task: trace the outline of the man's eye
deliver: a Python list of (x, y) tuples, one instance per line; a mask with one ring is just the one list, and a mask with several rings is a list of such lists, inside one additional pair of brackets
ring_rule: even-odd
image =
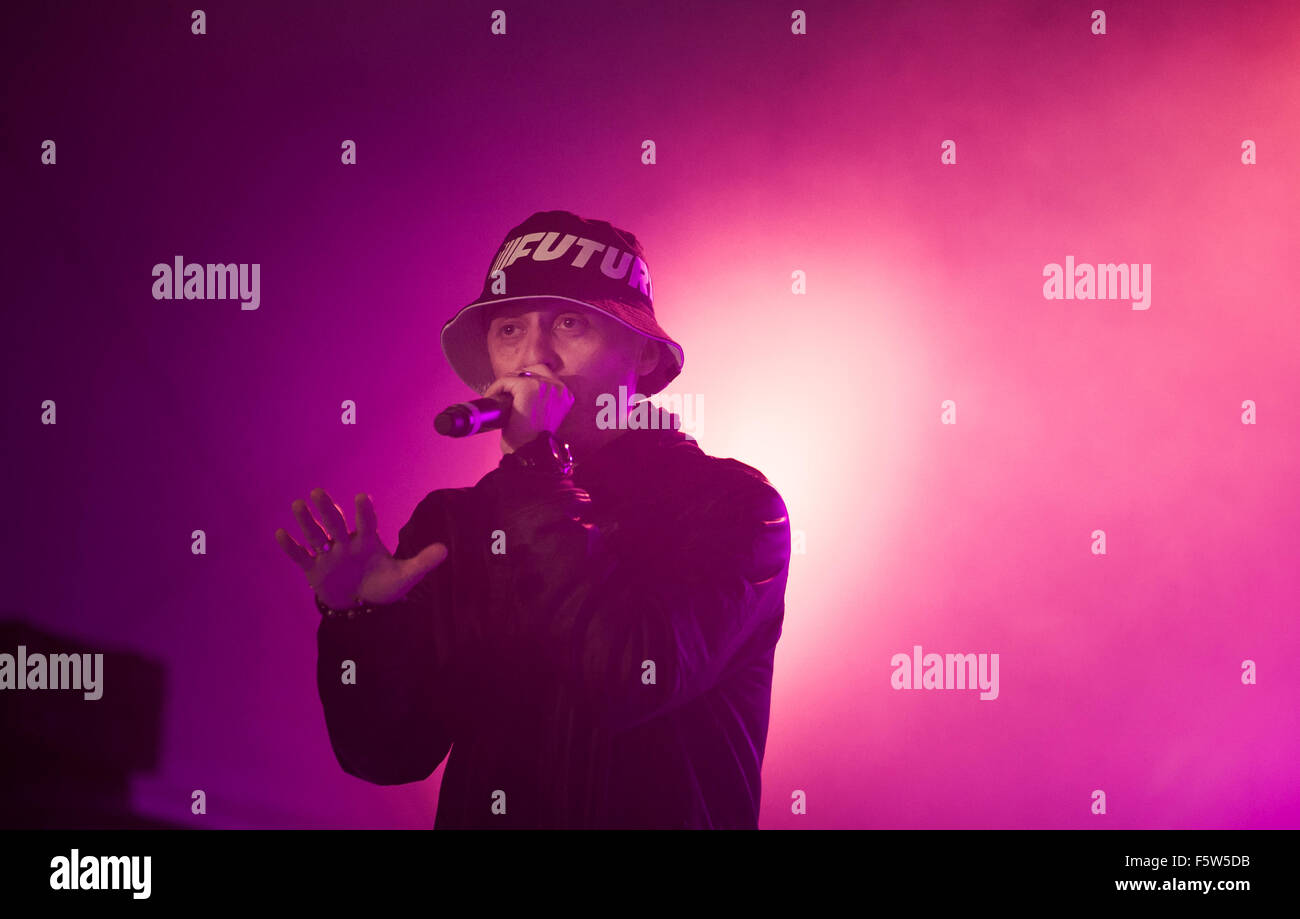
[[(584, 317), (572, 315), (561, 316), (556, 323), (566, 330), (571, 331), (581, 329), (586, 325), (586, 321)], [(506, 322), (497, 326), (497, 334), (503, 336), (508, 337), (512, 337), (512, 331), (519, 328), (518, 324), (510, 322)]]

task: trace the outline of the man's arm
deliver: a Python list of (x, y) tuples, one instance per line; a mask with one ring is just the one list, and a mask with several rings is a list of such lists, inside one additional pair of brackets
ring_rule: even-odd
[[(508, 583), (513, 602), (508, 618), (514, 646), (530, 656), (532, 666), (519, 672), (539, 672), (568, 684), (604, 727), (623, 730), (662, 714), (714, 688), (738, 654), (762, 630), (766, 648), (780, 635), (790, 554), (790, 533), (786, 507), (778, 492), (759, 474), (735, 470), (721, 479), (726, 486), (702, 499), (682, 521), (663, 517), (656, 535), (661, 549), (651, 558), (626, 557), (588, 518), (592, 497), (566, 479), (504, 464), (479, 483), (496, 501), (510, 540), (496, 575)], [(654, 662), (655, 684), (642, 683), (647, 661)]]
[[(322, 618), (318, 628), (317, 684), (331, 745), (343, 771), (380, 786), (425, 780), (447, 755), (453, 738), (443, 706), (454, 681), (454, 650), (457, 640), (446, 612), (451, 609), (452, 566), (458, 565), (454, 546), (448, 543), (451, 553), (443, 564), (429, 573), (402, 599), (351, 619), (340, 617)], [(449, 534), (445, 492), (433, 492), (421, 502), (401, 530), (394, 558), (409, 559), (434, 542), (446, 542)], [(354, 662), (355, 683), (344, 683), (344, 661)]]

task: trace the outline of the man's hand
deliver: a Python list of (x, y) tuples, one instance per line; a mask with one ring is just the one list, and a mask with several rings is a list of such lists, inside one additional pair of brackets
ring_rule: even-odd
[(544, 364), (533, 364), (520, 369), (534, 374), (527, 377), (516, 375), (519, 371), (500, 377), (485, 390), (484, 397), (490, 397), (503, 392), (511, 395), (511, 413), (503, 430), (502, 441), (513, 451), (532, 441), (543, 431), (556, 432), (574, 404), (576, 398), (560, 379), (555, 378)]
[(275, 538), (293, 562), (306, 572), (308, 582), (322, 602), (334, 609), (345, 609), (359, 601), (376, 604), (393, 602), (403, 597), (425, 576), (445, 560), (449, 550), (444, 543), (433, 543), (411, 559), (396, 560), (378, 537), (376, 512), (366, 493), (356, 494), (357, 531), (349, 534), (343, 514), (322, 487), (309, 493), (324, 526), (317, 522), (302, 499), (293, 501), (290, 509), (301, 526), (310, 551), (296, 541), (282, 528), (276, 530)]

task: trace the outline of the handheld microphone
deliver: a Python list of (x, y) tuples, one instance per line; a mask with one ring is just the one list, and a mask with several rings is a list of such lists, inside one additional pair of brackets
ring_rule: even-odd
[(507, 421), (511, 412), (512, 398), (509, 393), (503, 393), (495, 397), (477, 399), (451, 405), (438, 415), (434, 421), (435, 430), (440, 434), (453, 437), (463, 437), (478, 433), (502, 428)]

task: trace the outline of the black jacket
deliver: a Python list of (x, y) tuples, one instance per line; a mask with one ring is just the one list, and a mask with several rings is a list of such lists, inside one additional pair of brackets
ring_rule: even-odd
[[(425, 780), (451, 750), (438, 801), (435, 828), (756, 828), (760, 802), (760, 770), (766, 743), (774, 649), (782, 629), (791, 535), (784, 500), (759, 471), (733, 459), (710, 457), (679, 430), (628, 430), (577, 464), (571, 479), (517, 466), (506, 457), (474, 487), (439, 489), (423, 499), (401, 531), (395, 558), (410, 558), (435, 541), (448, 544), (449, 557), (399, 601), (353, 619), (322, 619), (318, 632), (318, 687), (331, 744), (343, 771), (381, 786)], [(343, 660), (355, 661), (356, 684), (341, 682)]]

